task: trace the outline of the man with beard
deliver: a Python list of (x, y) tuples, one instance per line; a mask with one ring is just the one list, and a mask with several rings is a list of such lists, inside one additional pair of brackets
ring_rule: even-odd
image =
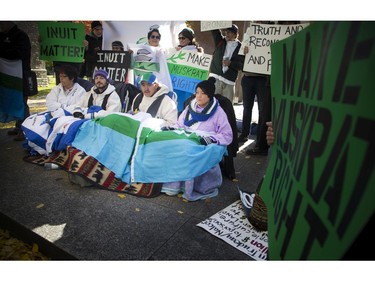
[(100, 69), (95, 72), (94, 79), (95, 84), (90, 91), (85, 94), (80, 105), (81, 108), (75, 110), (74, 116), (80, 118), (91, 119), (101, 116), (100, 111), (103, 110), (107, 112), (121, 112), (121, 101), (119, 96), (116, 91), (114, 86), (109, 83), (109, 75), (104, 69)]

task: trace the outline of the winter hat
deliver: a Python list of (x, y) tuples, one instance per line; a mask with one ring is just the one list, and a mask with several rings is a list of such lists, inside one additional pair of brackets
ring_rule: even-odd
[(91, 29), (95, 29), (97, 27), (102, 27), (102, 25), (100, 21), (93, 21), (91, 24)]
[(100, 69), (96, 71), (94, 75), (94, 80), (96, 77), (97, 76), (101, 76), (105, 78), (108, 83), (109, 81), (109, 75), (104, 69)]
[(179, 35), (183, 35), (181, 36), (188, 38), (190, 41), (194, 41), (193, 40), (195, 36), (194, 31), (192, 29), (188, 28), (184, 28), (179, 34)]
[(210, 99), (214, 97), (216, 89), (215, 85), (216, 79), (213, 77), (209, 77), (208, 80), (201, 81), (201, 82), (197, 84), (196, 89), (199, 87)]
[(238, 33), (238, 26), (234, 24), (232, 24), (232, 26), (227, 28), (227, 30), (232, 32), (236, 34)]
[(112, 47), (121, 47), (122, 50), (124, 50), (124, 47), (122, 42), (120, 41), (113, 41), (112, 43)]

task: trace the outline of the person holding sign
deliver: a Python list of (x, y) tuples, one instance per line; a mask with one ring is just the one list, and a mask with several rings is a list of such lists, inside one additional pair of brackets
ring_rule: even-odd
[(105, 116), (109, 113), (116, 112), (121, 112), (121, 108), (122, 106), (120, 98), (116, 91), (115, 87), (109, 83), (109, 75), (104, 69), (100, 69), (95, 72), (94, 77), (94, 82), (95, 84), (90, 91), (85, 94), (79, 105), (79, 108), (76, 108), (73, 116), (78, 118), (85, 119), (93, 119), (97, 117)]
[(165, 127), (174, 124), (177, 120), (178, 113), (176, 104), (169, 95), (169, 91), (168, 87), (158, 81), (155, 75), (151, 73), (146, 73), (139, 78), (140, 89), (142, 92), (137, 95), (134, 99), (132, 105), (132, 113), (136, 115), (137, 111), (150, 113), (152, 117), (166, 120), (165, 121)]
[[(177, 130), (181, 128), (188, 132), (194, 132), (201, 137), (200, 143), (207, 146), (212, 145), (220, 145), (227, 146), (232, 142), (233, 136), (232, 129), (230, 125), (226, 114), (215, 97), (215, 79), (211, 77), (207, 80), (202, 81), (196, 85), (195, 97), (184, 110), (181, 114), (176, 124), (170, 127), (162, 128), (162, 130)], [(203, 174), (191, 180), (167, 183), (164, 183), (161, 192), (165, 193), (172, 196), (182, 192), (182, 197), (190, 201), (195, 201), (213, 197), (218, 195), (218, 189), (222, 183), (222, 176), (219, 163)]]
[(179, 44), (176, 48), (177, 52), (178, 51), (182, 49), (192, 51), (197, 51), (203, 53), (203, 48), (199, 47), (199, 45), (196, 41), (194, 31), (190, 28), (184, 28), (178, 35)]
[(233, 103), (235, 81), (236, 81), (239, 70), (242, 70), (244, 62), (244, 56), (238, 54), (241, 47), (241, 43), (238, 39), (238, 28), (234, 23), (233, 25), (225, 30), (225, 36), (222, 35), (221, 31), (217, 29), (211, 31), (215, 44), (215, 48), (210, 69), (210, 76), (216, 78), (216, 93), (226, 97)]
[(93, 21), (91, 24), (91, 29), (92, 29), (91, 33), (85, 36), (85, 41), (86, 49), (84, 57), (84, 63), (82, 66), (81, 72), (79, 76), (83, 79), (86, 75), (89, 81), (93, 82), (93, 76), (95, 65), (97, 61), (97, 52), (102, 50), (103, 38), (103, 29), (101, 21)]

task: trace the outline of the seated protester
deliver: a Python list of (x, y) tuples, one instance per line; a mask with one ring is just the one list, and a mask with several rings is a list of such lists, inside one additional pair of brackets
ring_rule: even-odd
[(78, 74), (76, 68), (68, 64), (59, 67), (58, 74), (60, 83), (52, 88), (50, 92), (46, 97), (46, 105), (48, 111), (54, 111), (61, 108), (73, 114), (73, 111), (82, 100), (83, 96), (86, 92), (84, 88), (80, 86), (77, 82), (77, 78)]
[[(163, 128), (163, 130), (172, 130), (176, 128), (182, 128), (186, 131), (192, 131), (201, 136), (201, 144), (206, 145), (228, 145), (232, 142), (233, 136), (232, 129), (227, 118), (226, 114), (215, 97), (215, 79), (211, 77), (210, 78), (197, 84), (195, 97), (183, 111), (179, 117), (177, 123), (172, 127)], [(217, 196), (218, 190), (222, 183), (222, 176), (219, 163), (205, 173), (193, 179), (187, 181), (179, 182), (164, 183), (161, 192), (171, 195), (176, 195), (182, 191), (184, 198), (190, 201), (194, 201)]]
[(176, 104), (169, 95), (169, 90), (166, 86), (159, 82), (154, 74), (145, 75), (140, 78), (139, 79), (140, 88), (141, 92), (134, 99), (132, 105), (132, 111), (135, 115), (138, 111), (149, 113), (152, 117), (166, 120), (163, 126), (168, 126), (174, 124), (177, 120), (178, 113)]
[(117, 112), (121, 112), (121, 106), (122, 106), (120, 98), (116, 91), (115, 87), (109, 83), (110, 81), (108, 73), (104, 69), (100, 69), (95, 72), (94, 77), (94, 85), (89, 92), (86, 92), (78, 108), (75, 109), (74, 116), (79, 118), (92, 119), (98, 117), (107, 115), (108, 113)]

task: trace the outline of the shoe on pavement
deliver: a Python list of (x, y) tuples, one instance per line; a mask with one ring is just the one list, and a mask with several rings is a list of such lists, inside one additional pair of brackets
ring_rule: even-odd
[(7, 132), (8, 135), (11, 136), (15, 136), (19, 133), (19, 129), (18, 128), (14, 128), (8, 131)]
[(15, 138), (14, 137), (14, 141), (24, 141), (25, 139), (25, 137), (22, 131), (19, 131)]
[(238, 142), (241, 143), (243, 143), (247, 141), (248, 139), (248, 137), (241, 134), (238, 138)]
[(261, 149), (258, 147), (257, 147), (250, 149), (246, 150), (246, 154), (249, 155), (260, 155), (267, 156), (268, 154), (268, 149)]

